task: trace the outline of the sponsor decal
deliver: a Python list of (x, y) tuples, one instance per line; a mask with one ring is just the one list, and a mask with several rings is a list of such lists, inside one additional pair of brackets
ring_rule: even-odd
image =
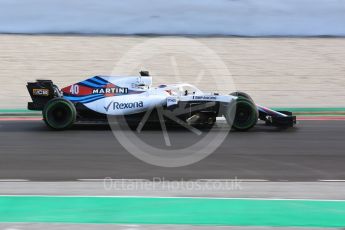
[(114, 88), (103, 88), (93, 89), (92, 94), (128, 94), (128, 88), (116, 87), (112, 87)]
[(167, 101), (169, 103), (176, 103), (177, 101), (177, 99), (175, 98), (168, 98)]
[(49, 89), (33, 89), (33, 95), (38, 96), (49, 96)]
[(215, 100), (218, 98), (215, 96), (193, 96), (193, 98), (191, 99), (198, 100)]
[(129, 109), (138, 108), (142, 108), (143, 106), (143, 101), (134, 102), (122, 103), (111, 101), (108, 105), (103, 108), (105, 109), (108, 113), (109, 109), (116, 110)]
[(168, 107), (174, 105), (178, 104), (178, 102), (177, 98), (167, 98), (167, 105)]

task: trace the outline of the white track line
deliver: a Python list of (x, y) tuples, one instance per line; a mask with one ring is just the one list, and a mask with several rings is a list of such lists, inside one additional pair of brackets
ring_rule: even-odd
[(77, 179), (77, 181), (88, 182), (94, 182), (103, 181), (106, 179)]
[(218, 200), (252, 200), (273, 201), (311, 201), (332, 202), (345, 202), (345, 200), (329, 199), (321, 199), (299, 198), (264, 198), (232, 197), (185, 197), (153, 196), (117, 196), (95, 195), (6, 195), (2, 194), (0, 197), (52, 197), (56, 198), (63, 197), (77, 197), (98, 198), (137, 198), (164, 199), (197, 199)]
[[(274, 181), (262, 179), (247, 179), (236, 178), (232, 179), (199, 179), (182, 181), (176, 181), (178, 182), (231, 182), (235, 181), (244, 182), (289, 182), (289, 180), (282, 180)], [(77, 179), (73, 181), (62, 181), (64, 182), (73, 182), (77, 181), (82, 182), (99, 182), (110, 181), (133, 182), (163, 182), (161, 181), (157, 181), (146, 179), (117, 179), (107, 178), (103, 178), (101, 179)], [(0, 179), (0, 182), (53, 182), (60, 183), (61, 181), (34, 181), (26, 179)], [(345, 182), (345, 179), (322, 179), (318, 180), (312, 181), (306, 181), (309, 182)], [(164, 182), (177, 182), (173, 181), (167, 180)], [(300, 181), (296, 181), (294, 182), (298, 182)]]
[[(231, 182), (235, 181), (244, 182), (269, 182), (269, 180), (261, 179), (245, 179), (235, 178), (233, 179), (201, 179), (191, 180), (179, 181), (175, 181), (165, 180), (164, 182), (208, 182)], [(161, 181), (158, 180), (158, 181), (146, 179), (119, 179), (105, 178), (103, 179), (77, 179), (77, 181), (86, 182), (112, 181), (129, 182), (163, 182), (163, 180)]]
[(198, 179), (193, 181), (202, 182), (232, 182), (236, 181), (241, 182), (267, 182), (270, 180), (260, 179), (247, 179), (236, 178), (232, 179)]
[[(194, 179), (190, 180), (178, 181), (177, 182), (230, 182), (234, 181), (249, 182), (291, 182), (288, 180), (276, 180), (256, 179), (243, 179), (239, 178), (227, 179), (222, 179), (218, 178), (220, 179)], [(163, 182), (161, 181), (156, 181), (148, 179), (118, 179), (108, 178), (105, 178), (101, 179), (78, 179), (75, 181), (88, 182), (106, 181), (109, 180), (113, 181), (134, 182)], [(345, 182), (345, 178), (344, 180), (336, 179), (323, 180), (319, 179), (321, 180), (309, 181), (306, 182)], [(164, 181), (167, 182), (175, 182), (177, 181), (171, 180), (173, 181), (167, 180)], [(27, 180), (16, 180), (19, 181), (29, 181)], [(302, 181), (291, 181), (294, 182), (304, 182)]]
[(113, 181), (130, 182), (148, 182), (151, 180), (145, 179), (116, 179), (108, 178), (104, 178), (102, 179), (77, 179), (77, 181), (86, 182), (98, 182), (109, 181)]

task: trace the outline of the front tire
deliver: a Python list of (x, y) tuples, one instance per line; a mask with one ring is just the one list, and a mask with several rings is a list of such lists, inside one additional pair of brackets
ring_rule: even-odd
[(62, 130), (70, 128), (74, 123), (76, 120), (76, 109), (73, 103), (65, 99), (61, 98), (55, 98), (51, 100), (45, 105), (45, 106), (43, 110), (43, 119), (47, 126), (55, 130)]
[(237, 101), (233, 105), (228, 107), (225, 116), (226, 119), (228, 124), (234, 129), (238, 131), (246, 131), (250, 129), (257, 124), (258, 118), (258, 111), (256, 105), (250, 100), (244, 98), (240, 98), (236, 100)]

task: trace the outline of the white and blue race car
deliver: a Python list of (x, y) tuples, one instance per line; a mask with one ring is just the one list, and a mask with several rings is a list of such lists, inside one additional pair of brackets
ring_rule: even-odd
[[(124, 117), (128, 123), (139, 125), (144, 119), (147, 124), (164, 121), (166, 123), (177, 123), (182, 126), (187, 125), (211, 127), (216, 123), (218, 117), (224, 117), (231, 128), (241, 131), (249, 130), (257, 124), (258, 120), (263, 120), (268, 125), (283, 127), (293, 127), (296, 123), (296, 117), (287, 111), (275, 111), (256, 104), (250, 96), (242, 92), (235, 92), (228, 95), (220, 95), (216, 93), (205, 93), (194, 86), (189, 84), (183, 84), (161, 85), (157, 87), (152, 87), (152, 78), (147, 71), (141, 71), (139, 76), (128, 77), (106, 76), (96, 76), (66, 87), (60, 90), (51, 80), (39, 80), (26, 84), (32, 100), (28, 105), (28, 109), (42, 111), (44, 122), (51, 128), (57, 130), (67, 129), (76, 123), (91, 122), (108, 122), (110, 117)], [(164, 119), (159, 113), (164, 112)]]

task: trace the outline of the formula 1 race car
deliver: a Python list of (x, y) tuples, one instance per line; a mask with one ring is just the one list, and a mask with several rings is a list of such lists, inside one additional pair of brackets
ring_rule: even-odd
[[(215, 123), (217, 117), (224, 117), (231, 128), (241, 131), (248, 130), (257, 124), (258, 120), (263, 120), (268, 125), (283, 127), (293, 127), (297, 118), (287, 111), (275, 111), (255, 104), (250, 96), (242, 92), (235, 92), (228, 95), (220, 95), (216, 93), (205, 93), (194, 86), (189, 84), (182, 84), (162, 85), (152, 88), (152, 78), (147, 71), (141, 71), (139, 76), (130, 77), (96, 76), (66, 87), (60, 90), (51, 80), (39, 80), (26, 84), (33, 102), (28, 102), (28, 109), (42, 111), (44, 122), (53, 129), (58, 130), (67, 129), (75, 123), (90, 122), (108, 122), (109, 117), (120, 116), (125, 117), (127, 122), (139, 125), (143, 118), (149, 123), (154, 122), (161, 122), (162, 118), (158, 113), (163, 111), (165, 115), (163, 119), (165, 123), (177, 123), (198, 126), (212, 127)], [(145, 115), (150, 111), (149, 116)]]

